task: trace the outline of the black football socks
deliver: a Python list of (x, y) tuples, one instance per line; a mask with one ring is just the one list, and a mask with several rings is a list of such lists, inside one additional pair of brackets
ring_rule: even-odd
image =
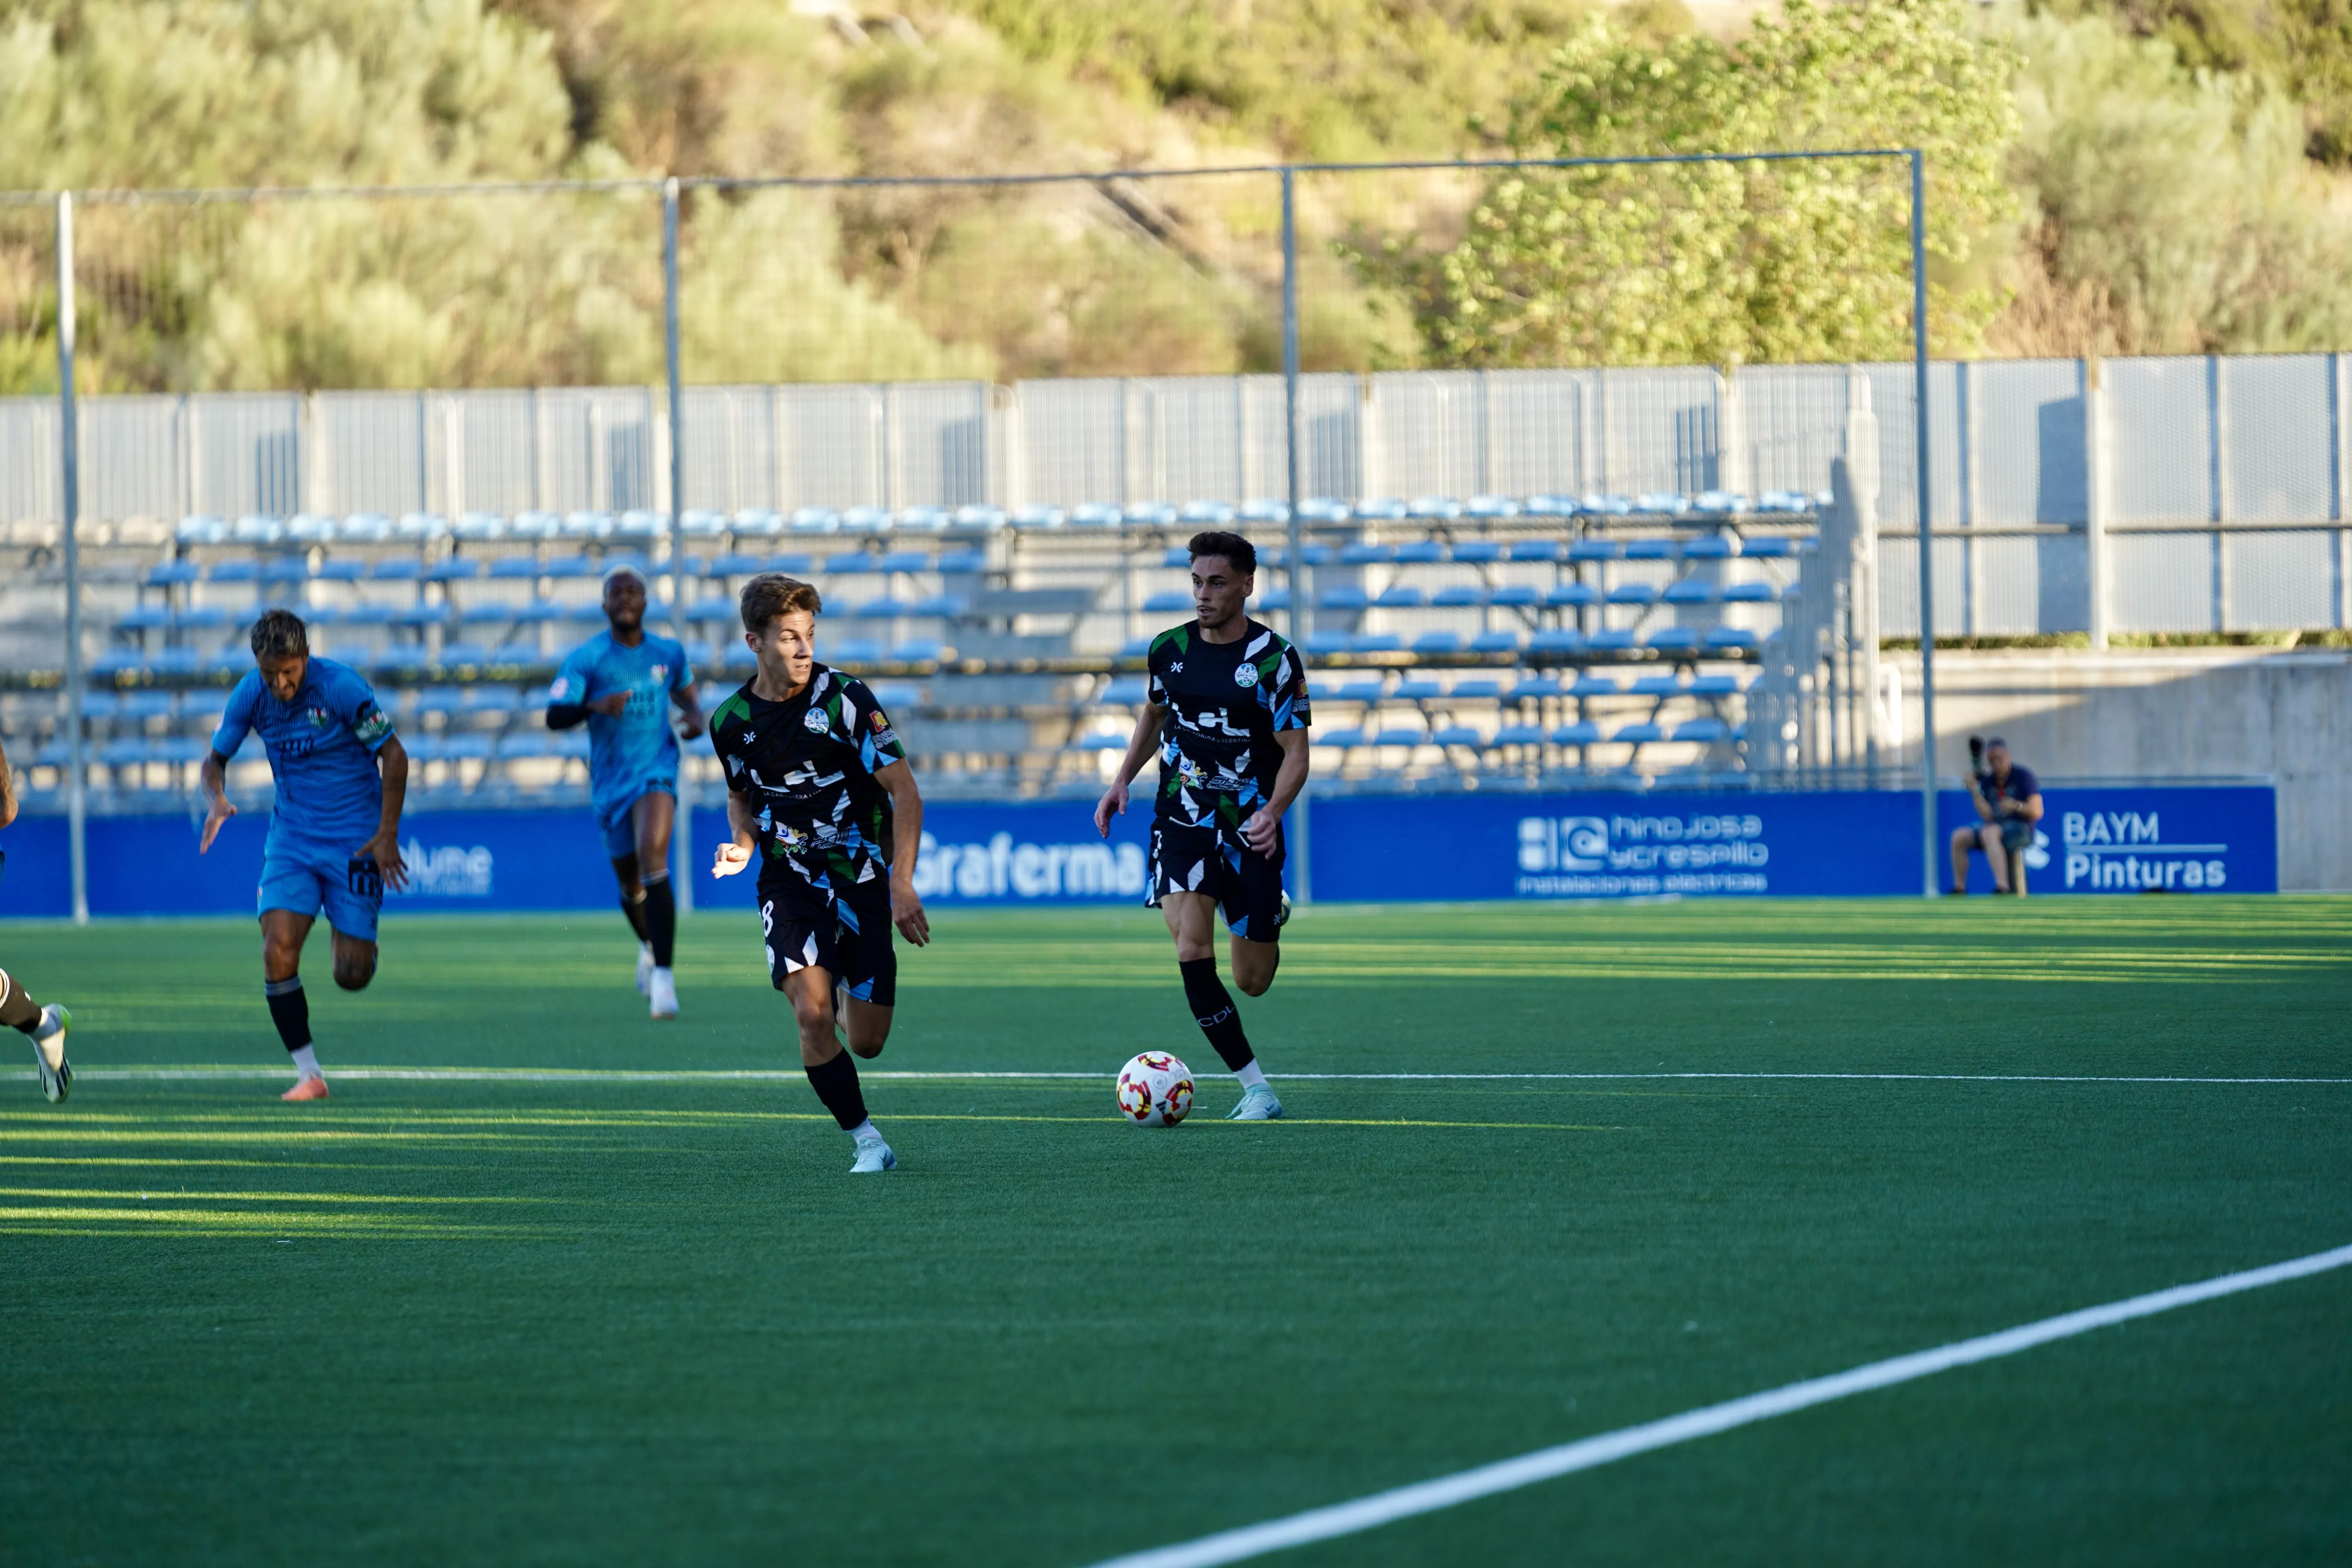
[(641, 937), (651, 944), (654, 966), (667, 970), (672, 966), (677, 917), (675, 896), (667, 872), (650, 875), (644, 879), (642, 902), (632, 917), (642, 921)]
[(292, 1053), (312, 1045), (306, 994), (299, 975), (278, 981), (265, 981), (264, 992), (272, 1018), (286, 1049)]
[(0, 1024), (14, 1027), (30, 1036), (38, 1028), (41, 1021), (41, 1009), (16, 981), (4, 970), (0, 970)]
[(868, 1121), (853, 1055), (844, 1048), (824, 1064), (804, 1067), (804, 1071), (815, 1093), (844, 1131), (854, 1131)]
[(1244, 1031), (1234, 1004), (1219, 977), (1214, 957), (1179, 962), (1187, 999), (1204, 1035), (1229, 1069), (1237, 1073), (1254, 1060), (1254, 1054)]
[(649, 888), (641, 887), (639, 892), (633, 897), (625, 890), (620, 896), (620, 906), (633, 931), (641, 942), (649, 942), (649, 938), (646, 916), (646, 905), (650, 894)]

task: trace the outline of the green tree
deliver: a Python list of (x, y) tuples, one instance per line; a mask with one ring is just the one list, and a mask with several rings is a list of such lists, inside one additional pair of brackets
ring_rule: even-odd
[[(1510, 171), (1489, 182), (1459, 244), (1439, 252), (1364, 246), (1368, 271), (1402, 285), (1434, 362), (1488, 366), (1827, 361), (1906, 356), (1911, 331), (1907, 170), (1896, 160), (1817, 160)], [(1698, 36), (1646, 43), (1597, 19), (1558, 51), (1513, 124), (1513, 150), (1533, 156), (1639, 156), (1677, 153), (1921, 147), (1927, 153), (1931, 328), (1943, 353), (1971, 349), (2000, 301), (1966, 271), (1979, 245), (2011, 211), (2000, 161), (2017, 122), (2007, 88), (2013, 59), (2004, 43), (1975, 35), (1959, 0), (1876, 0), (1828, 7), (1793, 0), (1734, 45)]]

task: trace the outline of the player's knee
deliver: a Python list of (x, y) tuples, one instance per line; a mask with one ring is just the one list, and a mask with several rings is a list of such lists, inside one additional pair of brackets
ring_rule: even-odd
[(887, 1040), (885, 1037), (867, 1039), (851, 1038), (849, 1042), (849, 1049), (861, 1058), (869, 1059), (877, 1058), (882, 1053)]
[(793, 1000), (793, 1012), (803, 1038), (832, 1037), (836, 1023), (834, 1006), (829, 997), (809, 998), (795, 996)]
[(1264, 973), (1242, 972), (1236, 971), (1235, 983), (1245, 995), (1252, 997), (1262, 996), (1270, 989), (1274, 976), (1270, 971)]
[(333, 977), (337, 985), (342, 989), (354, 992), (364, 989), (371, 982), (375, 972), (375, 963), (372, 957), (358, 958), (338, 958), (333, 967)]

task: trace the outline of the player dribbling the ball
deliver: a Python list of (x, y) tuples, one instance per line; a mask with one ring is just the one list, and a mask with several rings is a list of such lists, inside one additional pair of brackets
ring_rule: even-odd
[[(758, 898), (772, 984), (789, 996), (796, 1017), (804, 1071), (820, 1100), (856, 1142), (855, 1173), (887, 1172), (897, 1159), (866, 1112), (854, 1057), (878, 1057), (890, 1031), (895, 1002), (894, 929), (919, 948), (929, 941), (927, 919), (912, 881), (923, 808), (915, 778), (887, 716), (864, 683), (815, 661), (813, 639), (821, 600), (814, 586), (774, 573), (748, 582), (739, 602), (757, 674), (711, 713), (709, 737), (726, 773), (731, 840), (715, 851), (713, 876), (737, 875), (759, 858)], [(836, 1026), (845, 1026), (848, 1051), (843, 1051)]]
[(1150, 690), (1123, 762), (1094, 814), (1097, 831), (1108, 837), (1111, 817), (1128, 807), (1129, 784), (1156, 752), (1160, 760), (1147, 903), (1160, 907), (1175, 944), (1185, 993), (1200, 1027), (1244, 1089), (1229, 1120), (1273, 1120), (1283, 1114), (1216, 970), (1213, 918), (1223, 907), (1235, 982), (1253, 998), (1270, 988), (1279, 962), (1278, 933), (1287, 911), (1280, 877), (1285, 853), (1282, 817), (1307, 779), (1309, 709), (1303, 663), (1290, 644), (1244, 613), (1254, 583), (1255, 549), (1240, 534), (1204, 531), (1189, 542), (1196, 621), (1161, 633), (1150, 647)]

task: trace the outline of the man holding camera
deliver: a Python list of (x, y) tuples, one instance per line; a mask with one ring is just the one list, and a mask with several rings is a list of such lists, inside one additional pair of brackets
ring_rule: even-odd
[(2013, 764), (2006, 742), (1997, 736), (1989, 741), (1971, 736), (1969, 742), (1971, 760), (1969, 788), (1980, 825), (1955, 830), (1950, 846), (1954, 882), (1948, 891), (1957, 896), (1966, 892), (1970, 853), (1980, 849), (1986, 856), (1998, 894), (2024, 894), (2024, 852), (2032, 847), (2044, 805), (2036, 777), (2031, 770)]

